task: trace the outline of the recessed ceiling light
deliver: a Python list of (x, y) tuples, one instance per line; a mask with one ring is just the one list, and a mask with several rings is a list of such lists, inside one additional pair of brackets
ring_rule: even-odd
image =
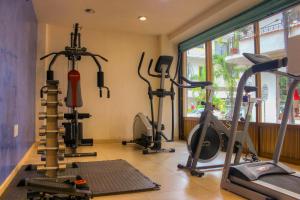
[(140, 16), (137, 18), (141, 21), (146, 21), (147, 19), (148, 18), (144, 16)]
[(94, 14), (95, 12), (95, 10), (90, 8), (88, 8), (84, 10), (86, 13), (90, 14)]

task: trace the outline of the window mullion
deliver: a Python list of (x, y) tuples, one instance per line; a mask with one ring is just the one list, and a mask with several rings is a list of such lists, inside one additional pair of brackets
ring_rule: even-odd
[[(212, 81), (213, 77), (212, 60), (212, 43), (211, 41), (207, 41), (205, 44), (205, 48), (206, 64), (206, 81)], [(208, 93), (206, 93), (206, 102), (208, 99)]]
[[(254, 40), (255, 54), (260, 54), (260, 34), (259, 23), (258, 21), (254, 23)], [(257, 89), (257, 94), (256, 94), (258, 98), (261, 98), (262, 91), (261, 90), (261, 74), (257, 73), (255, 76), (256, 82), (255, 80)], [(262, 104), (258, 104), (256, 108), (256, 122), (262, 122)]]

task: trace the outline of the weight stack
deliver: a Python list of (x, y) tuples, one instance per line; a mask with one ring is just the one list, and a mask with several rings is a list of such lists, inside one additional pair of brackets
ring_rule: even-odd
[(63, 138), (64, 132), (65, 132), (63, 127), (59, 126), (59, 120), (63, 120), (63, 113), (59, 113), (59, 106), (62, 106), (62, 102), (57, 98), (61, 92), (58, 87), (59, 82), (55, 80), (48, 80), (46, 87), (43, 87), (42, 92), (46, 98), (43, 98), (40, 104), (46, 108), (46, 112), (41, 112), (39, 115), (39, 119), (45, 121), (45, 125), (40, 128), (40, 136), (42, 136), (38, 148), (38, 153), (43, 155), (41, 159), (44, 163), (36, 168), (40, 171), (44, 171), (46, 176), (52, 178), (57, 178), (59, 171), (66, 168), (66, 164), (63, 163), (64, 158), (65, 146)]

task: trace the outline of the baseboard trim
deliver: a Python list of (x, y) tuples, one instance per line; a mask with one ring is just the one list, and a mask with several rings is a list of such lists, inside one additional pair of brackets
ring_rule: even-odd
[[(94, 139), (94, 143), (97, 144), (113, 143), (120, 143), (121, 145), (122, 141), (126, 140), (124, 141), (129, 141), (132, 139)], [(177, 137), (176, 139), (175, 137), (174, 142), (179, 141), (180, 141)], [(164, 139), (162, 142), (165, 143)]]
[(27, 151), (23, 157), (18, 163), (14, 169), (13, 169), (9, 175), (0, 186), (0, 196), (2, 196), (2, 195), (9, 185), (21, 168), (26, 162), (27, 159), (28, 161), (28, 158), (35, 149), (36, 143), (33, 143), (32, 145)]

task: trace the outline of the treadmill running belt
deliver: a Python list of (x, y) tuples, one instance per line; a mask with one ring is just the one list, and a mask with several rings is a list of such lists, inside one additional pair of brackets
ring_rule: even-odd
[(286, 189), (295, 193), (300, 194), (300, 177), (298, 177), (291, 175), (266, 175), (268, 176), (263, 176), (259, 178), (259, 180), (276, 186), (282, 188)]

